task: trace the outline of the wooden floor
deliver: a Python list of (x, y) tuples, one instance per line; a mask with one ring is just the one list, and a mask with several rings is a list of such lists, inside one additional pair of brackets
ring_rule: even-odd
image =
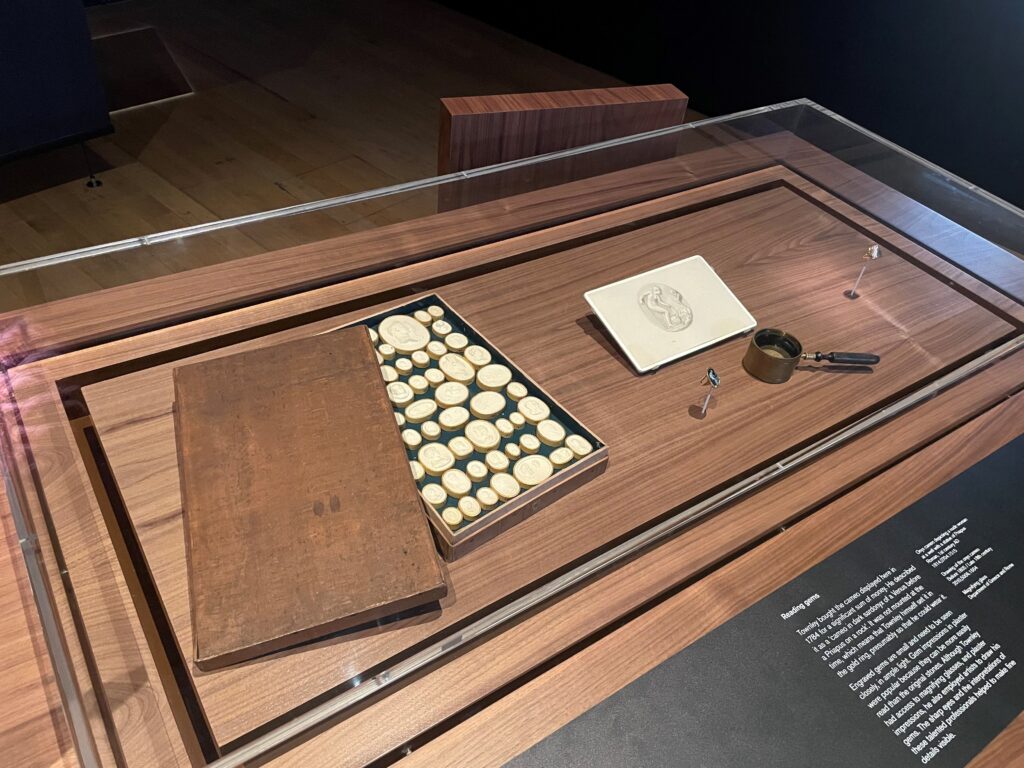
[[(93, 37), (149, 26), (155, 26), (194, 90), (194, 94), (114, 113), (115, 134), (88, 142), (90, 149), (112, 168), (101, 173), (103, 187), (87, 190), (81, 178), (0, 204), (0, 264), (435, 175), (440, 97), (620, 85), (619, 81), (433, 3), (416, 0), (250, 0), (131, 0), (88, 9)], [(432, 194), (364, 204), (358, 208), (300, 216), (193, 239), (0, 278), (0, 311), (328, 237), (434, 211)], [(32, 165), (21, 162), (17, 172), (32, 175)], [(81, 159), (66, 151), (69, 164)]]

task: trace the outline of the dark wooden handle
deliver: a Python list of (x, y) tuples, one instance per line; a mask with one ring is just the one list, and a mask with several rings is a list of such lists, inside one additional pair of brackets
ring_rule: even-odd
[(880, 356), (873, 354), (865, 353), (833, 352), (825, 356), (830, 362), (844, 364), (873, 365), (880, 362)]

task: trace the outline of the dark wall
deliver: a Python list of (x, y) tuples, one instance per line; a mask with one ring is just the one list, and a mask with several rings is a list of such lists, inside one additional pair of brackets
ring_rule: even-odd
[(104, 94), (100, 84), (81, 0), (0, 0), (0, 159), (110, 131), (110, 123)]
[(690, 95), (693, 109), (715, 115), (806, 96), (1006, 199), (1024, 207), (1024, 0), (797, 0), (756, 3), (681, 0), (614, 4), (493, 0), (488, 4), (452, 0), (447, 4), (519, 36), (631, 83), (672, 82)]

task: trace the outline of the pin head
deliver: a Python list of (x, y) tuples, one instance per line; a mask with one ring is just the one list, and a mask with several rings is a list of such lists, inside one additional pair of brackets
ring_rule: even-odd
[(703, 380), (710, 384), (711, 388), (717, 388), (720, 384), (720, 378), (716, 371), (712, 368), (708, 368), (705, 376)]
[(879, 258), (880, 254), (880, 247), (876, 244), (871, 244), (862, 258), (865, 260), (875, 260)]

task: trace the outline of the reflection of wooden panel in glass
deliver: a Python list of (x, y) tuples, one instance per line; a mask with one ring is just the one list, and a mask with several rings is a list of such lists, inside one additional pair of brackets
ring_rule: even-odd
[[(768, 171), (726, 183), (716, 195), (710, 187), (651, 203), (661, 211), (644, 226), (624, 232), (614, 227), (582, 246), (572, 242), (492, 263), (475, 258), (472, 273), (444, 267), (445, 258), (405, 275), (400, 269), (362, 280), (359, 307), (341, 304), (333, 315), (307, 326), (281, 331), (188, 357), (196, 360), (319, 330), (394, 304), (373, 294), (392, 286), (413, 295), (426, 283), (609, 444), (607, 472), (451, 566), (452, 591), (440, 615), (418, 623), (341, 637), (241, 667), (193, 677), (192, 681), (217, 741), (222, 744), (304, 704), (312, 698), (505, 598), (508, 594), (746, 472), (922, 383), (1011, 333), (1012, 325), (903, 257), (908, 243), (863, 217), (854, 225), (842, 204), (808, 199), (815, 188), (784, 172)], [(783, 326), (814, 347), (870, 349), (883, 357), (874, 374), (826, 374), (807, 366), (787, 386), (773, 387), (750, 379), (739, 366), (747, 339), (735, 339), (647, 376), (637, 376), (591, 317), (582, 292), (699, 251), (761, 323)], [(94, 384), (83, 390), (116, 481), (180, 648), (191, 648), (173, 429), (170, 416), (170, 371), (177, 362), (158, 359), (132, 373)], [(864, 286), (864, 299), (853, 303), (842, 296), (869, 241), (860, 228), (870, 223), (886, 254)], [(710, 364), (724, 380), (707, 420), (690, 419), (687, 408), (704, 396), (698, 381)], [(160, 346), (187, 344), (188, 331), (169, 329)], [(230, 326), (232, 313), (224, 313), (209, 327)]]
[(151, 26), (95, 37), (92, 43), (110, 111), (125, 109), (192, 93), (192, 88), (164, 43), (159, 31)]

